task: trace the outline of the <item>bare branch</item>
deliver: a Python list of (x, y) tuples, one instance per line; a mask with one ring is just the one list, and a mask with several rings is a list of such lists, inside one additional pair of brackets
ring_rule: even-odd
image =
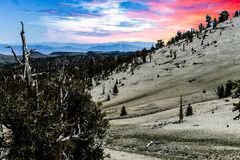
[(23, 64), (18, 58), (14, 50), (13, 51), (13, 47), (9, 46), (5, 47), (8, 48), (10, 48), (12, 53), (13, 53), (15, 59), (22, 67), (23, 65)]
[(29, 85), (32, 85), (32, 81), (31, 68), (29, 60), (29, 56), (30, 54), (27, 48), (26, 40), (25, 35), (24, 26), (23, 22), (21, 22), (22, 28), (21, 32), (22, 46), (23, 63), (24, 65), (24, 78)]
[(24, 25), (22, 21), (21, 20), (22, 29), (21, 34), (22, 34), (26, 33), (24, 31)]
[(25, 57), (27, 53), (26, 41), (25, 37), (24, 33), (25, 35), (24, 26), (24, 25), (22, 21), (21, 22), (22, 29), (21, 32), (22, 46), (23, 57), (23, 61), (25, 64), (25, 58), (27, 57)]
[(32, 74), (32, 77), (35, 77), (39, 75), (43, 75), (45, 73), (43, 72), (41, 73), (36, 73)]
[(29, 53), (31, 54), (33, 52), (37, 50), (35, 49), (30, 49)]
[(63, 101), (65, 101), (68, 95), (68, 91), (66, 89), (65, 91), (65, 95), (63, 99)]

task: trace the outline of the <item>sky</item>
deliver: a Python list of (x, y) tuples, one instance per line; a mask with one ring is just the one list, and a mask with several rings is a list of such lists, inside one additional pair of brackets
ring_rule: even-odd
[(196, 28), (200, 23), (205, 21), (205, 16), (208, 14), (216, 18), (222, 10), (226, 10), (233, 14), (236, 10), (240, 10), (240, 0), (0, 0), (0, 43), (20, 43), (20, 21), (24, 21), (27, 39), (29, 43), (55, 42), (64, 43), (101, 43), (125, 41), (139, 41), (154, 42), (159, 39), (169, 40), (178, 30), (183, 31), (192, 28)]

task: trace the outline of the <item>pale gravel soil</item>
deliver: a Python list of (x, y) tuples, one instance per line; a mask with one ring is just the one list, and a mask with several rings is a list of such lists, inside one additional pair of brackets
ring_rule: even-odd
[[(179, 109), (173, 109), (146, 116), (127, 119), (115, 120), (111, 121), (111, 133), (109, 141), (109, 147), (118, 150), (128, 151), (145, 154), (165, 159), (175, 159), (179, 158), (196, 159), (209, 159), (213, 158), (220, 159), (236, 159), (240, 158), (240, 122), (232, 119), (237, 113), (232, 112), (233, 103), (237, 101), (236, 99), (228, 98), (229, 102), (226, 102), (227, 99), (215, 100), (201, 103), (193, 104), (194, 115), (189, 117), (184, 117), (184, 123), (179, 124), (175, 123), (178, 119), (177, 113)], [(154, 144), (148, 148), (145, 147), (150, 141), (155, 141), (159, 144)], [(165, 126), (160, 125), (166, 122), (170, 123)], [(214, 115), (212, 112), (214, 109)]]
[(105, 153), (108, 154), (112, 155), (109, 157), (111, 158), (106, 158), (106, 160), (159, 160), (161, 159), (145, 155), (132, 153), (128, 152), (118, 151), (110, 149), (105, 149)]

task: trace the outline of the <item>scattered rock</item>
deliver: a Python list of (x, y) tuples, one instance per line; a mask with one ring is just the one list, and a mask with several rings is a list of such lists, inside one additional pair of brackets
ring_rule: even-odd
[(201, 62), (193, 62), (193, 65), (200, 65), (204, 63)]
[(197, 81), (196, 80), (196, 78), (192, 78), (187, 81), (190, 83)]

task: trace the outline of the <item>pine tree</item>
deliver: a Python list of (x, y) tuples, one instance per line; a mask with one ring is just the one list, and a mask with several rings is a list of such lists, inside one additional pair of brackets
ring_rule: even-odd
[(187, 111), (186, 112), (186, 116), (190, 116), (193, 115), (193, 110), (191, 104), (188, 104)]
[(108, 101), (112, 100), (111, 99), (109, 94), (108, 93), (107, 100)]
[(217, 94), (219, 99), (224, 98), (224, 87), (225, 86), (221, 85), (219, 87), (218, 85)]
[(218, 22), (216, 18), (214, 18), (213, 24), (213, 28), (216, 29)]
[(125, 106), (124, 105), (121, 109), (120, 117), (121, 116), (126, 116), (127, 114)]
[(116, 83), (113, 88), (113, 92), (114, 94), (118, 94), (119, 93), (118, 88)]
[(151, 52), (154, 52), (155, 51), (155, 47), (153, 45), (151, 48)]
[(227, 97), (231, 95), (232, 93), (231, 92), (233, 88), (233, 83), (230, 79), (226, 84), (226, 89), (225, 90), (224, 97)]
[(220, 17), (219, 18), (218, 23), (221, 23), (228, 20), (229, 16), (229, 13), (226, 11), (224, 11), (220, 13)]
[(234, 15), (234, 17), (239, 17), (240, 11), (236, 11)]
[(178, 41), (182, 39), (182, 32), (178, 31), (176, 37), (176, 41)]
[(162, 40), (158, 40), (156, 45), (156, 49), (160, 49), (160, 48), (164, 47), (164, 41)]
[(204, 29), (204, 25), (201, 23), (199, 26), (199, 31), (201, 34)]
[(212, 19), (208, 14), (206, 17), (207, 26), (205, 27), (207, 28), (211, 27), (211, 19)]
[(143, 63), (146, 63), (146, 59), (148, 52), (149, 51), (145, 48), (143, 48), (142, 53), (142, 59)]

